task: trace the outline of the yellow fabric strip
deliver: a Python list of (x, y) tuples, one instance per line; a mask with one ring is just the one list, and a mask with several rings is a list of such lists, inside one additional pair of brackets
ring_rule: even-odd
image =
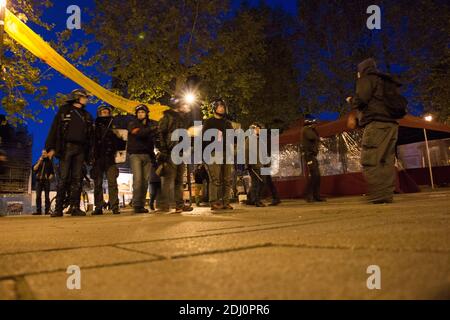
[[(5, 30), (12, 38), (37, 57), (53, 68), (85, 89), (103, 101), (119, 109), (130, 113), (134, 113), (134, 109), (140, 102), (134, 101), (121, 97), (110, 91), (104, 88), (86, 76), (72, 65), (52, 48), (51, 46), (12, 13), (6, 9), (5, 24)], [(159, 104), (146, 104), (150, 110), (150, 118), (157, 121), (162, 117), (163, 113), (169, 107)]]

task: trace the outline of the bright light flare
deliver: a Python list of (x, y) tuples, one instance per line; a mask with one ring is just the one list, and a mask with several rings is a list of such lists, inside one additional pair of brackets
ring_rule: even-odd
[(0, 0), (0, 9), (6, 8), (7, 0)]
[(187, 104), (191, 105), (195, 103), (197, 99), (196, 95), (194, 93), (190, 92), (184, 95), (184, 100)]
[(424, 117), (425, 120), (429, 122), (431, 122), (433, 120), (433, 116), (432, 115), (428, 115)]

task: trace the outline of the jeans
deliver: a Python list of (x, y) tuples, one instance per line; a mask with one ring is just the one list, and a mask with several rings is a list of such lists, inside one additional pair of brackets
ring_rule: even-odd
[(209, 200), (211, 204), (223, 201), (223, 204), (226, 205), (230, 203), (230, 200), (232, 188), (232, 176), (233, 164), (218, 164), (214, 163), (207, 165), (209, 177)]
[(38, 213), (42, 213), (42, 191), (44, 191), (45, 201), (45, 213), (48, 213), (50, 209), (50, 194), (49, 196), (50, 190), (50, 182), (47, 178), (43, 180), (37, 180), (36, 183), (36, 212)]
[(149, 184), (149, 179), (151, 167), (152, 165), (150, 156), (147, 154), (132, 154), (129, 156), (130, 164), (133, 176), (133, 198), (132, 203), (135, 208), (145, 206), (146, 196)]
[(166, 167), (164, 169), (164, 175), (161, 179), (161, 189), (160, 206), (159, 206), (162, 210), (166, 210), (170, 209), (171, 204), (175, 203), (177, 209), (178, 208), (184, 206), (183, 195), (183, 182), (185, 170), (185, 164), (176, 165), (170, 160), (166, 163)]
[(56, 202), (56, 207), (55, 205), (56, 212), (61, 213), (63, 209), (66, 195), (69, 194), (70, 202), (70, 206), (73, 208), (79, 208), (80, 206), (82, 174), (82, 168), (85, 158), (85, 154), (84, 145), (69, 143), (65, 143), (64, 152), (60, 160), (60, 177), (58, 184)]

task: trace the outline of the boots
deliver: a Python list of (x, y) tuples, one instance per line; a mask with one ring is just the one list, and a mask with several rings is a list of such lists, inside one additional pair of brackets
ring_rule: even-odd
[(224, 208), (222, 204), (217, 202), (212, 204), (211, 205), (211, 210), (214, 211), (220, 210)]
[(276, 206), (280, 204), (281, 202), (281, 200), (277, 198), (275, 199), (273, 199), (271, 203), (270, 202), (269, 206)]
[(134, 213), (137, 214), (144, 214), (149, 212), (148, 210), (143, 207), (134, 207)]
[(98, 207), (96, 207), (94, 213), (93, 211), (92, 215), (103, 215), (102, 206)]
[(56, 210), (49, 216), (54, 217), (63, 217), (63, 213), (62, 210)]
[(71, 208), (70, 210), (70, 214), (73, 216), (86, 216), (86, 213), (79, 208), (77, 207), (75, 208)]

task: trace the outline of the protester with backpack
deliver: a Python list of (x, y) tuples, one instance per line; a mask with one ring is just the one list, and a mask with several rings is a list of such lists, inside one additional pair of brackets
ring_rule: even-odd
[(359, 125), (364, 128), (362, 143), (361, 163), (363, 167), (363, 173), (368, 185), (368, 200), (373, 203), (392, 203), (395, 184), (395, 155), (398, 132), (398, 120), (406, 114), (407, 100), (399, 94), (400, 83), (391, 76), (378, 71), (375, 59), (366, 59), (358, 65), (358, 79), (356, 85), (356, 95), (347, 98), (347, 102), (351, 104), (353, 109), (356, 109), (359, 115)]

